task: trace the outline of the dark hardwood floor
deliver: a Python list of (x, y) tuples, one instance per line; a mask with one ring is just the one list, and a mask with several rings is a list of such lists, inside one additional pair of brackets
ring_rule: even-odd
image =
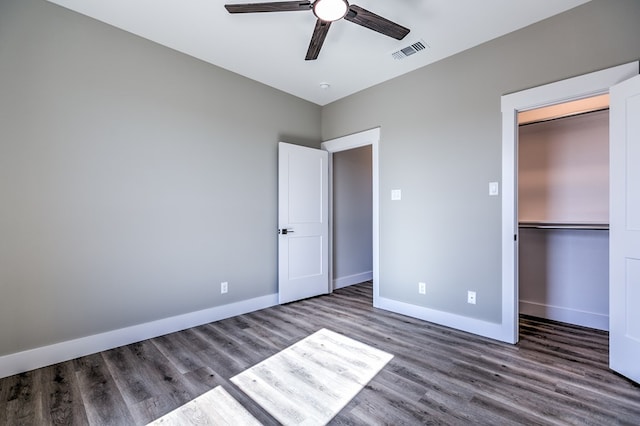
[(465, 424), (590, 425), (640, 425), (640, 387), (607, 369), (608, 335), (604, 332), (527, 317), (521, 318), (521, 341), (515, 346), (501, 343), (373, 308), (371, 283), (366, 283), (339, 290), (333, 294), (275, 307), (88, 356), (0, 380), (0, 425), (144, 425), (220, 384), (265, 425), (278, 424), (230, 382), (231, 377), (321, 328), (325, 327), (393, 354), (394, 358), (330, 423), (337, 425)]

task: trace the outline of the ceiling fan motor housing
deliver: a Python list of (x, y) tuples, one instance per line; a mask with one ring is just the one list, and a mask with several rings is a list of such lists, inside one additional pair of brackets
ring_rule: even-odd
[(349, 7), (347, 0), (316, 0), (312, 6), (314, 14), (319, 19), (326, 22), (332, 22), (343, 18), (347, 14)]

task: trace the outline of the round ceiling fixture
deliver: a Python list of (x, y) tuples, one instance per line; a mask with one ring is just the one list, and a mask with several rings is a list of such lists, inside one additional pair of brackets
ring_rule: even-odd
[(349, 6), (347, 0), (316, 0), (313, 6), (313, 11), (316, 17), (321, 20), (327, 22), (332, 22), (343, 18), (347, 13)]
[(323, 82), (324, 83), (320, 83), (319, 87), (321, 88), (319, 89), (325, 90), (329, 89), (331, 87), (329, 83)]

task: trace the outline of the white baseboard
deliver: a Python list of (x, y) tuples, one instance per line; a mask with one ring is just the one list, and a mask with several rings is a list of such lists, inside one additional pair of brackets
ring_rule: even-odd
[(344, 288), (351, 285), (358, 284), (363, 282), (373, 280), (373, 271), (368, 271), (357, 274), (347, 276), (338, 278), (333, 280), (334, 289)]
[(379, 297), (374, 307), (419, 319), (489, 338), (513, 344), (512, 340), (513, 331), (509, 328), (500, 323), (495, 323), (454, 314), (414, 305), (385, 298)]
[(204, 324), (270, 307), (278, 304), (278, 294), (273, 294), (181, 315), (180, 315), (120, 329), (28, 350), (0, 357), (0, 378), (2, 378), (87, 355), (171, 333)]
[(607, 331), (609, 330), (609, 316), (604, 314), (589, 312), (563, 307), (554, 306), (521, 300), (519, 303), (520, 314), (529, 315), (581, 326)]

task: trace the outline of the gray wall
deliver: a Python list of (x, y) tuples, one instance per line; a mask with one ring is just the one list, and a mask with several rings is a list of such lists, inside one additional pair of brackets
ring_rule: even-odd
[(605, 110), (549, 121), (519, 126), (518, 151), (518, 216), (520, 222), (593, 223), (607, 224), (609, 220), (609, 111)]
[(521, 313), (604, 330), (608, 330), (609, 318), (609, 232), (605, 230), (531, 229), (523, 229), (519, 230), (519, 304)]
[(348, 278), (368, 273), (372, 274), (372, 258), (372, 151), (371, 146), (362, 147), (333, 153), (333, 277), (338, 287), (357, 283)]
[[(501, 123), (500, 96), (506, 94), (636, 60), (640, 57), (640, 3), (636, 0), (595, 0), (580, 7), (328, 105), (322, 109), (322, 137), (326, 140), (381, 125), (380, 158), (380, 296), (441, 311), (501, 323), (501, 222), (500, 197), (488, 197), (488, 182), (501, 179)], [(416, 299), (418, 281), (427, 281), (428, 297)], [(391, 189), (402, 189), (402, 201), (391, 203), (389, 195)], [(477, 291), (477, 305), (466, 304), (466, 293), (469, 289)]]
[[(277, 258), (277, 141), (320, 147), (320, 107), (40, 0), (0, 0), (0, 355), (19, 351), (276, 292)], [(220, 296), (220, 281), (229, 281), (229, 294)]]

